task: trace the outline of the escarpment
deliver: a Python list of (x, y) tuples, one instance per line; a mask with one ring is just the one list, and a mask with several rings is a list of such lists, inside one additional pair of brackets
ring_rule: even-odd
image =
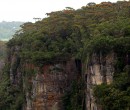
[(6, 60), (5, 65), (2, 72), (3, 77), (0, 83), (0, 109), (3, 110), (129, 110), (130, 106), (130, 82), (129, 78), (130, 72), (130, 30), (129, 32), (130, 25), (129, 10), (130, 2), (125, 1), (121, 1), (116, 3), (105, 2), (98, 4), (91, 3), (77, 10), (71, 8), (67, 8), (61, 11), (54, 12), (48, 13), (48, 17), (34, 23), (29, 22), (22, 25), (21, 28), (7, 44), (7, 56)]
[(95, 102), (95, 98), (93, 94), (94, 94), (93, 91), (94, 86), (99, 85), (104, 83), (107, 84), (111, 84), (113, 82), (113, 78), (115, 70), (114, 66), (116, 65), (114, 64), (116, 59), (115, 54), (114, 52), (111, 52), (109, 53), (108, 54), (104, 56), (100, 53), (99, 54), (95, 53), (91, 54), (93, 55), (91, 56), (87, 66), (86, 67), (85, 75), (86, 83), (86, 108), (89, 110), (102, 110), (100, 106), (98, 106)]
[[(25, 108), (25, 109), (30, 110), (34, 109), (34, 110), (38, 109), (39, 110), (62, 110), (63, 108), (62, 98), (65, 93), (66, 92), (71, 90), (71, 84), (74, 79), (76, 79), (76, 74), (78, 74), (76, 69), (75, 66), (75, 62), (72, 60), (68, 61), (58, 62), (55, 64), (51, 64), (45, 65), (39, 70), (40, 69), (35, 67), (31, 70), (37, 69), (34, 71), (37, 71), (34, 76), (32, 76), (28, 82), (30, 85), (32, 89), (26, 93), (26, 98), (27, 104)], [(28, 68), (26, 69), (30, 69), (32, 68)], [(26, 89), (26, 85), (25, 83), (25, 87)]]
[(26, 62), (21, 61), (21, 59), (18, 55), (20, 51), (20, 47), (16, 46), (15, 46), (10, 49), (10, 55), (8, 60), (10, 60), (7, 62), (10, 62), (10, 81), (13, 87), (14, 86), (22, 86), (21, 90), (25, 96), (25, 97), (22, 108), (25, 110), (63, 110), (64, 108), (62, 98), (66, 92), (71, 92), (72, 86), (72, 82), (78, 78), (79, 70), (76, 68), (77, 64), (75, 60), (73, 59), (59, 61), (48, 64), (44, 64), (44, 65), (40, 67), (36, 65)]
[[(113, 81), (115, 72), (119, 70), (115, 67), (118, 60), (118, 54), (113, 51), (104, 54), (100, 52), (94, 53), (90, 56), (87, 62), (83, 63), (78, 59), (74, 59), (62, 60), (45, 64), (39, 67), (39, 66), (29, 62), (22, 61), (20, 57), (18, 57), (18, 55), (20, 51), (20, 47), (15, 46), (11, 50), (11, 55), (9, 59), (11, 63), (10, 64), (10, 80), (12, 87), (18, 87), (20, 90), (18, 94), (17, 95), (22, 94), (20, 93), (24, 94), (22, 105), (22, 109), (25, 110), (65, 110), (68, 108), (65, 106), (72, 106), (73, 108), (73, 104), (78, 104), (81, 106), (76, 105), (76, 109), (78, 107), (83, 109), (86, 110), (103, 110), (102, 105), (96, 103), (96, 98), (94, 95), (94, 90), (93, 90), (96, 85), (106, 84), (110, 86)], [(123, 69), (129, 65), (126, 59)], [(129, 55), (126, 54), (126, 58), (125, 56), (124, 59), (128, 58)], [(75, 100), (73, 101), (69, 102), (71, 101), (69, 100)], [(83, 68), (84, 65), (84, 70)], [(66, 102), (68, 101), (69, 103)]]

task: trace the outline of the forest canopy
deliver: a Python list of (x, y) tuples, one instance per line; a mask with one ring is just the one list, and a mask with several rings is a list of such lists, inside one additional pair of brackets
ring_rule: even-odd
[[(129, 39), (130, 31), (130, 12), (129, 5), (130, 7), (130, 2), (124, 1), (118, 1), (117, 3), (105, 2), (100, 3), (102, 4), (88, 3), (88, 5), (82, 7), (81, 9), (75, 10), (74, 9), (69, 7), (61, 11), (51, 12), (52, 13), (47, 13), (48, 17), (42, 20), (35, 23), (31, 23), (31, 22), (26, 23), (21, 26), (22, 29), (15, 34), (13, 38), (9, 41), (8, 46), (12, 46), (17, 45), (22, 47), (21, 50), (21, 57), (35, 63), (39, 63), (52, 62), (58, 60), (64, 60), (70, 58), (76, 58), (81, 59), (84, 52), (90, 53), (97, 50), (98, 51), (101, 49), (105, 51), (112, 50), (114, 50), (117, 46), (121, 45), (120, 47), (126, 48), (125, 50), (128, 52), (130, 38)], [(123, 40), (124, 42), (121, 41)]]

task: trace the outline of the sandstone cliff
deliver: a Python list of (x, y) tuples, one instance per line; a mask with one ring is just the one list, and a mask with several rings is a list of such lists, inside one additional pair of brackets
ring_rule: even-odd
[(108, 53), (108, 54), (104, 56), (100, 53), (101, 54), (93, 53), (92, 55), (88, 62), (87, 66), (86, 67), (85, 73), (86, 87), (86, 110), (102, 110), (101, 107), (102, 106), (97, 105), (95, 101), (95, 97), (93, 95), (93, 90), (94, 86), (99, 85), (103, 83), (109, 84), (112, 83), (113, 80), (115, 61), (116, 58), (114, 52), (112, 52)]
[(78, 75), (79, 70), (76, 67), (76, 61), (73, 59), (72, 59), (65, 61), (58, 61), (50, 64), (46, 64), (41, 67), (39, 67), (33, 64), (31, 64), (27, 62), (22, 62), (19, 56), (18, 56), (20, 49), (21, 48), (17, 46), (10, 48), (10, 55), (8, 58), (9, 61), (7, 62), (10, 62), (10, 80), (13, 87), (13, 85), (18, 86), (22, 85), (22, 88), (24, 89), (21, 89), (25, 95), (25, 101), (23, 105), (23, 110), (62, 110), (64, 109), (63, 105), (62, 98), (66, 92), (70, 92), (72, 87), (72, 84), (73, 80), (76, 80)]
[(128, 110), (130, 107), (130, 82), (129, 78), (130, 72), (130, 28), (130, 18), (129, 14), (130, 10), (130, 2), (125, 1), (121, 1), (116, 3), (104, 2), (100, 4), (90, 3), (86, 6), (82, 7), (81, 9), (75, 10), (69, 7), (64, 10), (48, 13), (48, 17), (34, 23), (29, 22), (22, 25), (21, 28), (7, 44), (8, 49), (7, 56), (7, 61), (4, 68), (3, 74), (5, 78), (0, 83), (0, 109), (3, 110)]

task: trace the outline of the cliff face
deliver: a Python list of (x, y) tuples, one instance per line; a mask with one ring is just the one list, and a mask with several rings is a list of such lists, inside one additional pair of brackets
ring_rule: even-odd
[(71, 84), (73, 80), (76, 72), (75, 63), (74, 61), (67, 61), (63, 62), (59, 62), (55, 64), (52, 64), (43, 66), (41, 70), (38, 70), (38, 71), (35, 76), (31, 77), (30, 81), (29, 81), (32, 87), (31, 91), (26, 93), (26, 100), (27, 104), (25, 108), (27, 110), (63, 110), (62, 99), (63, 96), (65, 92), (70, 90), (71, 88)]
[(37, 67), (36, 65), (25, 62), (22, 62), (19, 56), (18, 56), (20, 49), (18, 46), (16, 46), (10, 49), (10, 53), (11, 53), (9, 57), (10, 67), (10, 78), (12, 85), (18, 86), (22, 85), (21, 90), (25, 95), (25, 100), (23, 105), (23, 109), (26, 110), (62, 110), (64, 109), (62, 101), (62, 97), (64, 96), (65, 92), (67, 92), (71, 91), (71, 88), (73, 80), (77, 78), (78, 70), (76, 67), (76, 61), (71, 59), (67, 61), (57, 61), (56, 63), (46, 64), (45, 65), (41, 67)]
[[(70, 92), (72, 88), (72, 84), (73, 80), (77, 79), (79, 77), (77, 77), (81, 71), (81, 65), (78, 60), (59, 61), (55, 63), (51, 64), (45, 64), (45, 65), (41, 67), (37, 67), (36, 65), (25, 62), (22, 62), (18, 54), (20, 50), (21, 49), (17, 46), (10, 49), (10, 53), (11, 53), (9, 58), (10, 66), (10, 78), (12, 85), (20, 86), (22, 82), (23, 89), (21, 89), (25, 95), (25, 100), (23, 106), (23, 110), (64, 110), (62, 99), (66, 92)], [(84, 105), (86, 110), (101, 110), (101, 107), (95, 103), (95, 99), (93, 95), (93, 89), (94, 85), (98, 85), (104, 83), (110, 84), (113, 80), (114, 66), (115, 56), (114, 52), (110, 52), (109, 54), (105, 55), (105, 56), (101, 54), (93, 53), (89, 60), (85, 69), (85, 73), (83, 73), (84, 75), (86, 85), (85, 89), (85, 93), (86, 99), (85, 97), (86, 102)]]
[(100, 53), (100, 54), (93, 53), (90, 59), (89, 60), (88, 64), (86, 68), (85, 76), (86, 82), (86, 110), (102, 110), (100, 105), (96, 105), (94, 96), (93, 95), (93, 89), (95, 85), (99, 85), (103, 83), (109, 84), (113, 81), (114, 67), (115, 56), (114, 52), (112, 52), (104, 56)]
[[(39, 21), (35, 23), (28, 22), (22, 25), (21, 28), (7, 44), (7, 48), (9, 48), (6, 65), (3, 72), (4, 77), (2, 82), (0, 80), (0, 100), (0, 109), (3, 110), (102, 110), (118, 110), (119, 108), (122, 110), (127, 110), (130, 106), (130, 91), (130, 87), (129, 89), (130, 82), (129, 78), (130, 70), (129, 68), (130, 62), (130, 18), (129, 14), (130, 10), (130, 2), (123, 1), (123, 2), (112, 3), (108, 2), (104, 2), (100, 4), (90, 3), (87, 5), (82, 7), (81, 9), (75, 10), (69, 7), (61, 11), (52, 12), (47, 14), (48, 17)], [(1, 58), (3, 58), (4, 54), (0, 54)], [(113, 101), (113, 96), (115, 97)]]
[[(63, 10), (49, 13), (47, 18), (41, 20), (34, 23), (29, 22), (22, 25), (21, 28), (7, 44), (7, 48), (10, 48), (9, 53), (6, 70), (5, 70), (7, 81), (6, 86), (2, 91), (3, 94), (6, 92), (5, 97), (6, 95), (10, 99), (3, 98), (7, 103), (7, 104), (3, 101), (0, 102), (0, 109), (5, 110), (21, 110), (19, 109), (28, 110), (42, 110), (40, 109), (49, 110), (93, 110), (97, 109), (114, 110), (129, 108), (130, 101), (129, 88), (130, 83), (128, 79), (127, 81), (130, 72), (129, 68), (130, 40), (130, 19), (129, 12), (130, 2), (123, 1), (115, 3), (105, 2), (100, 4), (90, 3), (87, 5), (82, 7), (81, 9), (75, 10), (69, 7)], [(112, 100), (114, 91), (115, 93), (115, 100)], [(106, 90), (110, 96), (106, 97)], [(109, 101), (104, 99), (109, 97)], [(122, 84), (126, 86), (127, 87), (122, 87)], [(11, 90), (7, 90), (10, 86)], [(123, 94), (124, 98), (121, 98)], [(7, 109), (6, 105), (9, 105)], [(4, 96), (2, 94), (0, 97)], [(86, 61), (82, 61), (85, 59)], [(120, 83), (120, 79), (122, 80)], [(119, 86), (116, 84), (117, 82)]]

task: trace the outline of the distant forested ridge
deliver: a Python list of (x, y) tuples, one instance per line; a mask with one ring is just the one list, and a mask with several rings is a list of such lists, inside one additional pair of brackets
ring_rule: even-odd
[(18, 22), (14, 21), (10, 22), (9, 22), (4, 21), (0, 22), (0, 40), (10, 40), (8, 39), (12, 38), (13, 34), (18, 30), (20, 29), (20, 25), (24, 24), (22, 23), (24, 22)]

